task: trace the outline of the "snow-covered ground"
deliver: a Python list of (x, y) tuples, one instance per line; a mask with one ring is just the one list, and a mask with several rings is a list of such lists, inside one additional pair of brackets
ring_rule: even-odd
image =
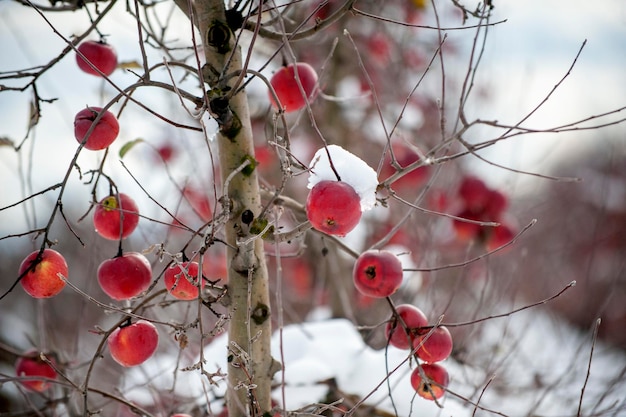
[[(287, 326), (273, 336), (273, 356), (284, 361), (284, 369), (276, 375), (277, 388), (274, 392), (274, 399), (290, 411), (307, 409), (308, 405), (323, 402), (329, 392), (329, 381), (334, 380), (340, 397), (349, 408), (362, 399), (365, 406), (374, 406), (378, 410), (402, 417), (452, 416), (456, 417), (500, 415), (511, 416), (626, 416), (626, 353), (612, 349), (600, 342), (595, 342), (591, 364), (592, 332), (583, 334), (559, 320), (544, 313), (539, 306), (508, 317), (490, 320), (484, 324), (482, 335), (471, 347), (471, 362), (461, 363), (451, 357), (443, 362), (451, 377), (449, 391), (440, 403), (442, 407), (416, 396), (409, 382), (410, 369), (415, 365), (408, 358), (408, 352), (392, 348), (376, 350), (366, 345), (358, 331), (347, 319), (323, 319), (324, 311), (317, 311), (318, 319), (299, 324)], [(217, 386), (211, 386), (196, 372), (178, 371), (175, 378), (171, 372), (163, 373), (164, 365), (175, 363), (177, 357), (165, 355), (151, 359), (143, 366), (129, 370), (123, 392), (130, 399), (139, 403), (153, 401), (147, 385), (157, 390), (173, 388), (178, 395), (196, 399), (199, 404), (205, 404), (205, 388), (211, 392), (211, 410), (216, 413), (221, 407), (220, 399), (225, 391), (225, 381), (218, 381)], [(225, 369), (227, 337), (223, 334), (204, 349), (205, 371), (212, 372)]]

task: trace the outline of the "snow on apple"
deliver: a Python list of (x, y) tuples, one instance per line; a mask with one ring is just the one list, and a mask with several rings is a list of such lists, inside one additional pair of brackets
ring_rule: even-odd
[(378, 181), (376, 171), (370, 167), (367, 163), (352, 153), (337, 145), (330, 145), (318, 150), (313, 157), (309, 165), (311, 169), (307, 188), (311, 189), (318, 183), (325, 180), (338, 181), (337, 177), (334, 172), (329, 161), (329, 154), (334, 168), (341, 178), (342, 181), (352, 186), (361, 199), (361, 209), (363, 212), (369, 210), (375, 206), (376, 200), (376, 190), (378, 185)]

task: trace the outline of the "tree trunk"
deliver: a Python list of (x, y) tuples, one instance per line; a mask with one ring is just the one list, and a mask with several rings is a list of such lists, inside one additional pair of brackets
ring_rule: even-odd
[(227, 26), (223, 0), (200, 0), (195, 3), (195, 18), (202, 37), (206, 62), (203, 71), (204, 80), (210, 87), (208, 94), (212, 114), (221, 126), (217, 135), (222, 182), (229, 183), (222, 203), (230, 215), (224, 229), (228, 246), (229, 271), (228, 276), (229, 315), (228, 380), (227, 405), (230, 417), (260, 416), (271, 410), (271, 383), (278, 364), (271, 358), (270, 346), (271, 328), (268, 277), (262, 239), (254, 237), (250, 229), (262, 209), (257, 174), (254, 168), (254, 148), (246, 93), (242, 90), (229, 97), (230, 88), (235, 83), (242, 68), (241, 49), (235, 42), (235, 35)]

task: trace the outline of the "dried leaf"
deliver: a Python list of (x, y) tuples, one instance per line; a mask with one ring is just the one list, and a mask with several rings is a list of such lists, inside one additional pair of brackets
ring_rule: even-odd
[(133, 140), (123, 145), (119, 152), (119, 156), (122, 160), (123, 159), (127, 152), (135, 146), (136, 144), (144, 142), (143, 138), (139, 138), (134, 140)]

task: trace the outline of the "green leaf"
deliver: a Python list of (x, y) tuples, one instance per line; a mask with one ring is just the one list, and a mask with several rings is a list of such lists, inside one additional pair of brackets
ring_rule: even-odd
[(125, 143), (119, 151), (119, 156), (122, 160), (123, 159), (127, 152), (137, 144), (145, 141), (141, 138), (136, 139), (129, 142)]
[(249, 164), (241, 171), (244, 176), (248, 177), (252, 174), (256, 167), (258, 163), (258, 162), (255, 158), (250, 155), (245, 155), (242, 159), (241, 161), (242, 165), (245, 161), (249, 161)]
[[(269, 221), (265, 218), (255, 218), (252, 223), (250, 227), (250, 233), (256, 235), (257, 235), (264, 231)], [(270, 226), (266, 232), (261, 236), (264, 240), (270, 237), (274, 234), (274, 226)]]

